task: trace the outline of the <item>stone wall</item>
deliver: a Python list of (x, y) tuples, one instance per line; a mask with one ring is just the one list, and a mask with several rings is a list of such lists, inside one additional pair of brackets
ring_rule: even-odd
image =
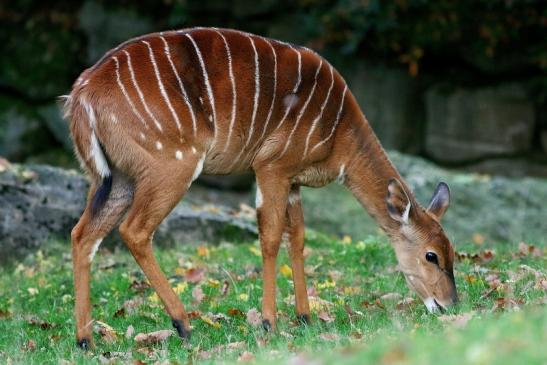
[[(344, 58), (342, 49), (328, 57), (345, 77), (377, 134), (385, 147), (424, 156), (442, 164), (469, 167), (482, 172), (547, 176), (547, 106), (537, 104), (526, 77), (516, 80), (502, 77), (476, 80), (480, 86), (464, 86), (450, 74), (437, 71), (433, 74), (422, 73), (417, 77), (410, 76), (408, 70), (389, 59), (376, 60), (355, 56)], [(184, 19), (184, 12), (174, 7), (168, 17), (147, 14), (143, 9), (152, 5), (115, 6), (99, 0), (74, 1), (63, 7), (56, 5), (48, 13), (43, 10), (27, 12), (33, 16), (26, 18), (17, 12), (3, 24), (0, 40), (4, 45), (3, 55), (0, 59), (0, 155), (12, 161), (23, 162), (34, 161), (75, 166), (66, 122), (62, 121), (56, 97), (69, 92), (71, 83), (84, 68), (94, 63), (105, 51), (131, 37), (156, 30), (167, 29), (173, 24), (191, 23), (191, 19)], [(248, 26), (263, 34), (313, 47), (306, 33), (295, 31), (303, 20), (302, 15), (266, 17), (266, 14), (281, 12), (275, 1), (266, 0), (256, 3), (246, 0), (238, 0), (229, 4), (223, 1), (212, 1), (186, 5), (186, 11), (214, 23), (225, 21), (218, 17), (225, 13), (236, 24), (247, 24), (244, 19), (254, 19)]]

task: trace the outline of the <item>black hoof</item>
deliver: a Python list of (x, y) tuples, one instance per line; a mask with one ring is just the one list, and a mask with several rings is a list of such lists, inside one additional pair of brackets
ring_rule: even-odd
[(297, 317), (297, 321), (301, 324), (308, 325), (311, 323), (311, 319), (309, 314), (298, 314)]
[(85, 338), (82, 339), (77, 341), (77, 346), (83, 350), (88, 351), (90, 347), (90, 343), (89, 339)]
[(267, 332), (271, 332), (272, 330), (272, 326), (269, 320), (265, 319), (262, 322), (263, 329)]
[(188, 329), (186, 329), (182, 321), (173, 319), (172, 322), (173, 327), (177, 330), (179, 336), (185, 340), (189, 341), (191, 337), (191, 331)]

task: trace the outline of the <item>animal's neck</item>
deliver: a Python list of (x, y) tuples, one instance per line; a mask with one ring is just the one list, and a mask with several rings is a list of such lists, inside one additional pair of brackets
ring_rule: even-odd
[[(387, 189), (388, 183), (391, 178), (396, 178), (404, 184), (399, 173), (389, 159), (385, 151), (363, 115), (359, 112), (359, 117), (354, 122), (352, 130), (354, 145), (353, 151), (353, 156), (346, 172), (346, 184), (353, 194), (384, 231), (391, 236), (396, 233), (400, 225), (389, 216), (386, 206), (385, 198), (387, 193)], [(406, 191), (411, 194), (407, 188)]]

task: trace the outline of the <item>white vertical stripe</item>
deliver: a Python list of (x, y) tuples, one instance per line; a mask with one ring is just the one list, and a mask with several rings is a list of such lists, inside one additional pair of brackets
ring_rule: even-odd
[(128, 65), (132, 81), (135, 88), (145, 109), (145, 110), (149, 116), (154, 122), (159, 131), (162, 132), (162, 128), (161, 126), (153, 115), (148, 107), (148, 106), (145, 101), (144, 96), (137, 83), (134, 72), (131, 62), (131, 58), (129, 53), (127, 50), (123, 50), (127, 58)]
[(340, 105), (335, 122), (334, 123), (331, 131), (329, 135), (325, 139), (321, 141), (312, 148), (311, 152), (312, 152), (317, 148), (328, 141), (333, 135), (338, 125), (343, 108), (346, 94), (348, 88), (346, 84), (343, 92), (342, 99)]
[(278, 158), (280, 158), (286, 153), (291, 142), (293, 136), (295, 132), (299, 125), (300, 121), (310, 102), (315, 92), (317, 85), (317, 79), (323, 63), (321, 59), (315, 74), (314, 83), (311, 89), (307, 99), (301, 109), (297, 117), (295, 124), (288, 137), (283, 150)]
[(274, 63), (273, 72), (273, 80), (274, 78), (273, 87), (273, 94), (271, 103), (265, 123), (263, 129), (262, 133), (259, 140), (261, 140), (264, 136), (267, 130), (267, 128), (273, 112), (276, 99), (277, 79), (277, 55), (275, 49), (271, 43), (271, 42), (265, 39), (272, 50)]
[[(300, 52), (290, 45), (289, 47), (296, 52), (298, 61), (298, 69), (297, 80), (293, 89), (292, 92), (294, 94), (296, 93), (300, 85), (301, 81), (301, 69), (302, 67), (301, 56)], [(284, 114), (280, 122), (276, 128), (275, 130), (278, 130), (284, 123), (291, 109), (294, 105), (296, 103), (292, 102), (288, 102)]]
[(226, 152), (230, 143), (235, 122), (236, 114), (237, 93), (236, 88), (235, 78), (233, 72), (233, 68), (231, 52), (228, 42), (224, 35), (219, 31), (215, 29), (216, 32), (220, 35), (223, 40), (227, 54), (228, 68), (232, 91), (232, 107), (230, 119), (230, 123), (228, 131), (227, 141), (224, 147), (224, 152)]
[(257, 111), (260, 93), (260, 83), (259, 66), (259, 62), (258, 53), (253, 38), (250, 36), (248, 36), (252, 46), (254, 53), (255, 75), (255, 93), (254, 97), (253, 110), (251, 124), (247, 140), (245, 144), (245, 149), (247, 147), (252, 137), (254, 130), (254, 126), (256, 118)]
[(197, 132), (196, 119), (193, 108), (189, 100), (186, 90), (177, 70), (172, 60), (169, 46), (167, 42), (163, 36), (159, 38), (161, 38), (164, 44), (164, 51), (166, 55), (172, 70), (176, 78), (182, 93), (184, 101), (188, 108), (191, 116), (192, 121), (193, 135), (195, 136)]
[(152, 63), (160, 91), (164, 100), (170, 111), (175, 121), (178, 131), (182, 136), (182, 131), (180, 121), (172, 105), (168, 96), (161, 78), (159, 70), (153, 51), (152, 47), (148, 41), (143, 40), (142, 42), (147, 46), (149, 52), (149, 56)]
[(302, 156), (303, 160), (307, 154), (311, 137), (317, 126), (319, 122), (322, 117), (323, 113), (329, 99), (334, 83), (334, 79), (333, 68), (330, 64), (329, 66), (330, 70), (331, 82), (326, 96), (321, 106), (320, 111), (316, 118), (314, 120), (311, 128), (306, 139), (305, 148), (304, 152)]
[(121, 80), (119, 68), (119, 62), (117, 58), (118, 57), (113, 57), (116, 67), (115, 69), (118, 86), (119, 86), (126, 100), (130, 106), (130, 107), (133, 112), (141, 122), (147, 129), (149, 128), (147, 124), (142, 116), (138, 111), (129, 96), (126, 89)]
[(197, 44), (193, 38), (189, 33), (185, 33), (185, 35), (191, 42), (194, 48), (199, 61), (201, 67), (204, 80), (210, 103), (213, 115), (213, 122), (215, 125), (214, 131), (215, 137), (217, 132), (216, 123), (217, 119), (216, 117), (215, 102), (213, 93), (206, 68), (203, 58), (202, 54)]

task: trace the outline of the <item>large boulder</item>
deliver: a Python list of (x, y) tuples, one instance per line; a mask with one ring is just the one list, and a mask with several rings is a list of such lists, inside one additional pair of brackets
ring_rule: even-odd
[[(38, 165), (30, 166), (14, 165), (10, 166), (0, 161), (0, 248), (3, 253), (0, 257), (0, 264), (14, 257), (21, 257), (39, 248), (52, 239), (70, 240), (70, 232), (83, 211), (88, 184), (85, 178), (76, 171)], [(159, 244), (202, 241), (217, 242), (228, 235), (231, 238), (246, 238), (255, 237), (257, 232), (255, 225), (249, 223), (249, 216), (232, 209), (217, 205), (197, 206), (181, 203), (160, 226), (156, 235), (156, 240)]]
[(409, 152), (416, 152), (420, 147), (420, 136), (421, 132), (418, 106), (421, 102), (416, 99), (418, 95), (416, 81), (403, 70), (367, 62), (361, 62), (350, 67), (346, 76), (349, 86), (357, 100), (370, 124), (385, 148)]
[[(525, 240), (547, 244), (547, 207), (544, 200), (547, 195), (547, 180), (535, 178), (512, 179), (504, 177), (473, 174), (444, 169), (420, 158), (413, 157), (392, 151), (389, 156), (402, 175), (410, 185), (418, 200), (423, 204), (427, 204), (438, 182), (443, 181), (447, 182), (451, 190), (451, 203), (446, 215), (443, 219), (443, 225), (451, 238), (457, 243), (463, 241), (470, 241), (479, 236), (490, 242), (501, 243)], [(378, 227), (346, 189), (336, 184), (332, 184), (324, 189), (303, 189), (303, 201), (307, 226), (324, 232), (338, 235), (349, 234), (358, 239), (377, 233)]]
[(512, 154), (524, 152), (530, 149), (533, 135), (535, 120), (535, 112), (533, 103), (528, 99), (525, 90), (517, 84), (510, 84), (492, 88), (474, 89), (453, 89), (445, 90), (439, 87), (429, 90), (426, 97), (427, 118), (426, 137), (426, 152), (436, 160), (444, 162), (463, 162), (475, 160), (480, 158)]

